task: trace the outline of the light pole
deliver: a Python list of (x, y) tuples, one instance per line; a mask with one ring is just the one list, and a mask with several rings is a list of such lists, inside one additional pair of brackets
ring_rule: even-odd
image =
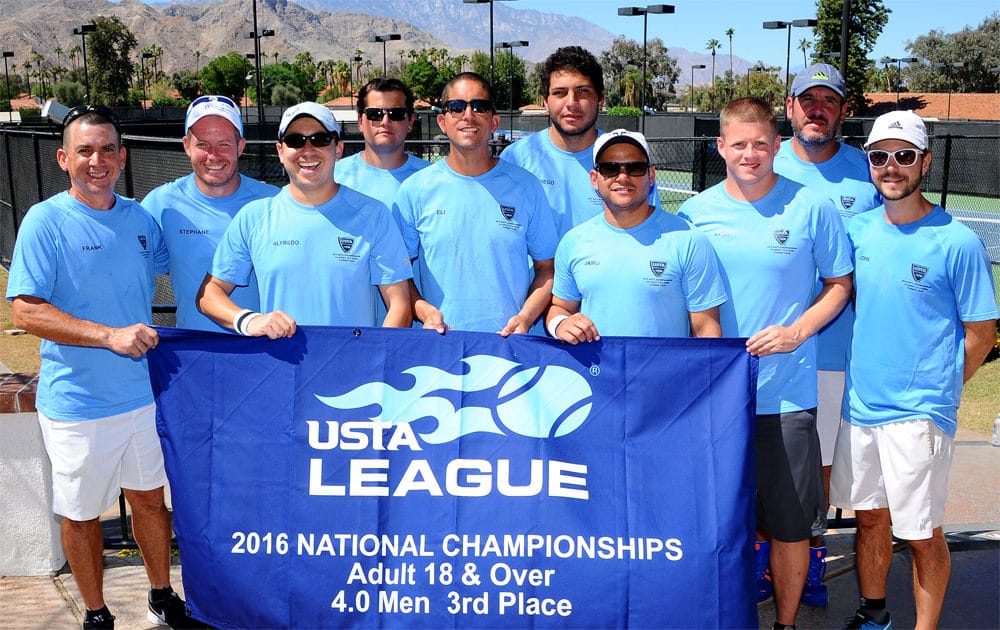
[[(276, 32), (272, 29), (259, 29), (257, 13), (257, 0), (252, 0), (252, 18), (253, 32), (245, 34), (244, 38), (252, 38), (254, 41), (254, 50), (253, 55), (256, 80), (255, 84), (256, 90), (257, 119), (258, 138), (262, 137), (264, 121), (263, 86), (260, 60), (261, 56), (260, 45), (260, 38), (265, 37), (274, 36)], [(261, 147), (261, 159), (263, 162), (263, 144)]]
[(913, 63), (918, 62), (919, 58), (915, 57), (893, 58), (886, 57), (881, 60), (883, 64), (895, 63), (897, 67), (896, 102), (897, 110), (899, 109), (901, 74), (901, 62)]
[(952, 85), (951, 68), (957, 68), (964, 67), (964, 62), (949, 62), (945, 63), (936, 63), (935, 68), (945, 68), (947, 77), (948, 88), (947, 119), (950, 120), (951, 97), (952, 91)]
[[(86, 104), (90, 104), (89, 76), (88, 73), (86, 55), (86, 34), (91, 33), (96, 31), (96, 24), (91, 23), (82, 25), (73, 29), (73, 35), (80, 35), (82, 40), (82, 58), (84, 71), (85, 85), (85, 98)], [(29, 94), (30, 97), (30, 89)]]
[(646, 85), (647, 63), (647, 38), (648, 14), (671, 14), (675, 12), (674, 5), (658, 4), (642, 7), (622, 7), (618, 9), (618, 16), (643, 16), (643, 63), (641, 91), (641, 130), (644, 135), (645, 130), (644, 128), (646, 113), (645, 101)]
[(694, 96), (694, 69), (705, 69), (707, 65), (703, 64), (696, 64), (691, 66), (691, 82), (690, 86), (691, 92), (691, 111), (694, 112), (695, 111)]
[(839, 64), (840, 57), (840, 53), (832, 52), (825, 53), (811, 53), (809, 58), (818, 61), (826, 60), (829, 62), (837, 61)]
[(6, 91), (7, 99), (8, 111), (12, 111), (9, 76), (8, 64), (7, 59), (14, 56), (14, 52), (10, 51), (3, 51), (2, 55), (4, 62), (5, 71)]
[(509, 140), (513, 140), (513, 94), (514, 90), (513, 81), (513, 62), (514, 56), (513, 49), (519, 47), (529, 47), (529, 42), (525, 40), (508, 41), (498, 43), (499, 48), (509, 49), (508, 80), (509, 102), (509, 128), (511, 136)]
[(387, 65), (386, 46), (386, 42), (391, 41), (396, 41), (401, 40), (401, 34), (397, 33), (391, 33), (373, 36), (368, 40), (371, 42), (382, 43), (383, 47), (383, 77), (387, 76)]
[(489, 4), (489, 40), (490, 62), (490, 84), (492, 89), (495, 80), (494, 73), (494, 19), (493, 4), (497, 1), (514, 1), (512, 0), (463, 0), (463, 3), (470, 4)]
[(818, 25), (817, 19), (797, 19), (790, 21), (768, 21), (763, 23), (763, 29), (773, 30), (787, 28), (786, 66), (785, 67), (786, 72), (785, 85), (785, 97), (787, 101), (790, 84), (790, 57), (791, 35), (792, 27), (814, 27)]
[(142, 109), (145, 110), (147, 97), (146, 86), (146, 75), (144, 63), (146, 59), (152, 58), (154, 55), (150, 52), (144, 52), (146, 51), (140, 53), (141, 70), (142, 92), (143, 98)]

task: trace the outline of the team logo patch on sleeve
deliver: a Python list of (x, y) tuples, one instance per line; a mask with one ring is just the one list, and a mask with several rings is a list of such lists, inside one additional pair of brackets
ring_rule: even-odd
[(500, 210), (504, 217), (508, 221), (512, 220), (515, 215), (516, 209), (511, 206), (500, 205)]
[(147, 248), (147, 239), (146, 235), (140, 234), (137, 237), (138, 241), (144, 250), (148, 249)]

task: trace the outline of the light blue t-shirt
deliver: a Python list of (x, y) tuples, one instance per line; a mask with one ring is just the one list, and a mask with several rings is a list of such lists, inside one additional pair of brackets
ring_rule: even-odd
[[(832, 278), (848, 275), (852, 270), (850, 248), (843, 224), (831, 201), (784, 177), (780, 177), (768, 195), (752, 203), (735, 200), (724, 190), (724, 181), (686, 201), (678, 213), (704, 231), (718, 254), (730, 299), (720, 309), (723, 335), (727, 337), (748, 337), (771, 325), (790, 326), (813, 304), (815, 277)], [(762, 357), (759, 361), (757, 414), (773, 414), (798, 411), (817, 407), (815, 340), (814, 336), (803, 342), (795, 351)]]
[(581, 302), (580, 311), (592, 320), (602, 336), (690, 337), (690, 313), (702, 311), (718, 306), (727, 300), (716, 255), (705, 235), (685, 221), (667, 212), (655, 210), (645, 221), (629, 229), (614, 228), (602, 214), (574, 228), (561, 240), (556, 253), (553, 295), (565, 300)]
[[(7, 288), (8, 300), (21, 295), (41, 298), (71, 316), (119, 328), (138, 323), (150, 324), (155, 275), (167, 272), (168, 254), (159, 229), (152, 217), (133, 200), (115, 195), (115, 206), (109, 210), (93, 210), (65, 191), (31, 207), (22, 222), (15, 245)], [(145, 356), (135, 359), (106, 349), (63, 344), (42, 339), (40, 348), (41, 362), (36, 405), (51, 420), (76, 421), (102, 418), (134, 410), (153, 402)]]
[(489, 332), (499, 331), (523, 306), (534, 273), (528, 261), (553, 260), (557, 243), (551, 209), (535, 177), (516, 165), (501, 160), (485, 174), (473, 177), (458, 175), (442, 160), (413, 175), (400, 186), (393, 210), (401, 228), (408, 253), (416, 262), (421, 295), (443, 312), (445, 322), (455, 330)]
[[(845, 223), (857, 214), (868, 211), (882, 205), (881, 196), (871, 181), (867, 158), (861, 150), (846, 144), (838, 143), (839, 151), (827, 161), (815, 164), (804, 161), (795, 155), (790, 139), (783, 142), (774, 160), (773, 167), (775, 172), (801, 184), (831, 199)], [(850, 343), (854, 314), (853, 306), (849, 303), (839, 315), (822, 329), (817, 336), (817, 365), (820, 370), (842, 371), (846, 370), (846, 357)], [(823, 284), (817, 283), (817, 295)]]
[(548, 129), (543, 129), (517, 141), (504, 149), (499, 158), (522, 167), (537, 177), (553, 210), (558, 235), (562, 237), (573, 227), (603, 213), (603, 202), (590, 181), (590, 171), (594, 168), (593, 151), (591, 146), (580, 152), (571, 153), (558, 147), (552, 142)]
[(846, 225), (855, 255), (856, 319), (847, 372), (843, 409), (845, 419), (855, 425), (869, 426), (929, 417), (943, 432), (954, 437), (963, 382), (964, 362), (964, 322), (978, 322), (999, 317), (989, 263), (984, 246), (972, 231), (937, 206), (925, 218), (907, 225), (889, 225), (881, 209), (855, 217)]
[[(335, 178), (337, 182), (383, 202), (387, 208), (391, 208), (400, 184), (412, 174), (430, 165), (430, 162), (409, 154), (404, 154), (407, 158), (403, 165), (395, 169), (383, 169), (370, 165), (361, 158), (361, 154), (357, 153), (338, 161), (335, 166)], [(386, 307), (377, 288), (373, 288), (376, 325), (381, 325), (387, 313)]]
[[(217, 245), (233, 217), (244, 205), (256, 199), (274, 196), (280, 188), (240, 175), (240, 187), (232, 195), (222, 198), (208, 197), (197, 188), (194, 174), (190, 174), (151, 190), (142, 202), (143, 207), (150, 213), (161, 227), (170, 256), (170, 278), (177, 305), (177, 326), (182, 328), (221, 332), (234, 332), (219, 325), (198, 310), (196, 304), (196, 295), (211, 265)], [(252, 275), (248, 287), (237, 287), (231, 296), (235, 302), (253, 310), (259, 309), (256, 277)]]
[(411, 276), (410, 265), (399, 230), (384, 204), (342, 185), (333, 199), (320, 206), (307, 206), (294, 201), (286, 185), (275, 197), (253, 201), (238, 213), (226, 231), (213, 259), (212, 275), (221, 280), (239, 285), (247, 284), (252, 270), (256, 272), (260, 294), (260, 307), (263, 313), (281, 309), (302, 325), (341, 326), (374, 326), (373, 285), (383, 285), (408, 280)]

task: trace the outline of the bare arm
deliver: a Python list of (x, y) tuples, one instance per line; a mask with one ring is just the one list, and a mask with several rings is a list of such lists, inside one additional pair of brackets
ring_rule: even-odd
[(410, 307), (412, 312), (413, 318), (421, 322), (424, 329), (432, 329), (437, 331), (438, 333), (443, 334), (450, 328), (444, 321), (442, 312), (423, 298), (412, 279), (408, 280)]
[(839, 277), (822, 279), (823, 288), (811, 306), (790, 326), (772, 325), (758, 332), (747, 340), (747, 351), (754, 356), (763, 356), (794, 351), (803, 342), (818, 331), (840, 313), (850, 298), (854, 286), (851, 274)]
[(387, 313), (383, 322), (383, 327), (389, 327), (408, 328), (412, 323), (411, 303), (409, 289), (410, 280), (378, 286), (380, 293), (387, 306)]
[(965, 358), (963, 382), (968, 382), (982, 364), (991, 349), (996, 342), (995, 338), (996, 330), (996, 319), (976, 322), (962, 322), (965, 332)]
[[(234, 330), (234, 319), (243, 309), (229, 297), (236, 285), (216, 278), (207, 273), (196, 297), (197, 306), (200, 311), (221, 326)], [(251, 336), (265, 336), (274, 339), (293, 336), (296, 329), (296, 321), (280, 310), (253, 317), (246, 326), (247, 333)]]
[(42, 338), (62, 344), (109, 349), (116, 353), (138, 359), (158, 344), (158, 332), (143, 322), (120, 328), (116, 328), (95, 322), (74, 317), (45, 300), (33, 296), (19, 295), (12, 302), (14, 325)]
[(689, 313), (692, 337), (711, 337), (716, 338), (722, 336), (721, 326), (719, 313), (721, 309), (717, 306), (712, 308), (701, 311)]
[(513, 333), (520, 334), (527, 333), (531, 326), (551, 304), (552, 297), (551, 293), (554, 275), (554, 259), (534, 261), (534, 278), (528, 289), (528, 294), (524, 304), (519, 312), (511, 317), (505, 327), (497, 332), (506, 337)]

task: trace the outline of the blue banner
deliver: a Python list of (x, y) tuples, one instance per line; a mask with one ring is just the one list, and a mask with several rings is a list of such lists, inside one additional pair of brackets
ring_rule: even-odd
[(292, 338), (279, 341), (164, 329), (149, 361), (183, 567), (184, 591), (195, 618), (225, 628), (487, 628), (504, 627), (571, 628), (757, 627), (756, 607), (751, 573), (754, 491), (751, 441), (757, 364), (738, 339), (607, 339), (575, 347), (538, 337), (428, 331), (305, 327)]

